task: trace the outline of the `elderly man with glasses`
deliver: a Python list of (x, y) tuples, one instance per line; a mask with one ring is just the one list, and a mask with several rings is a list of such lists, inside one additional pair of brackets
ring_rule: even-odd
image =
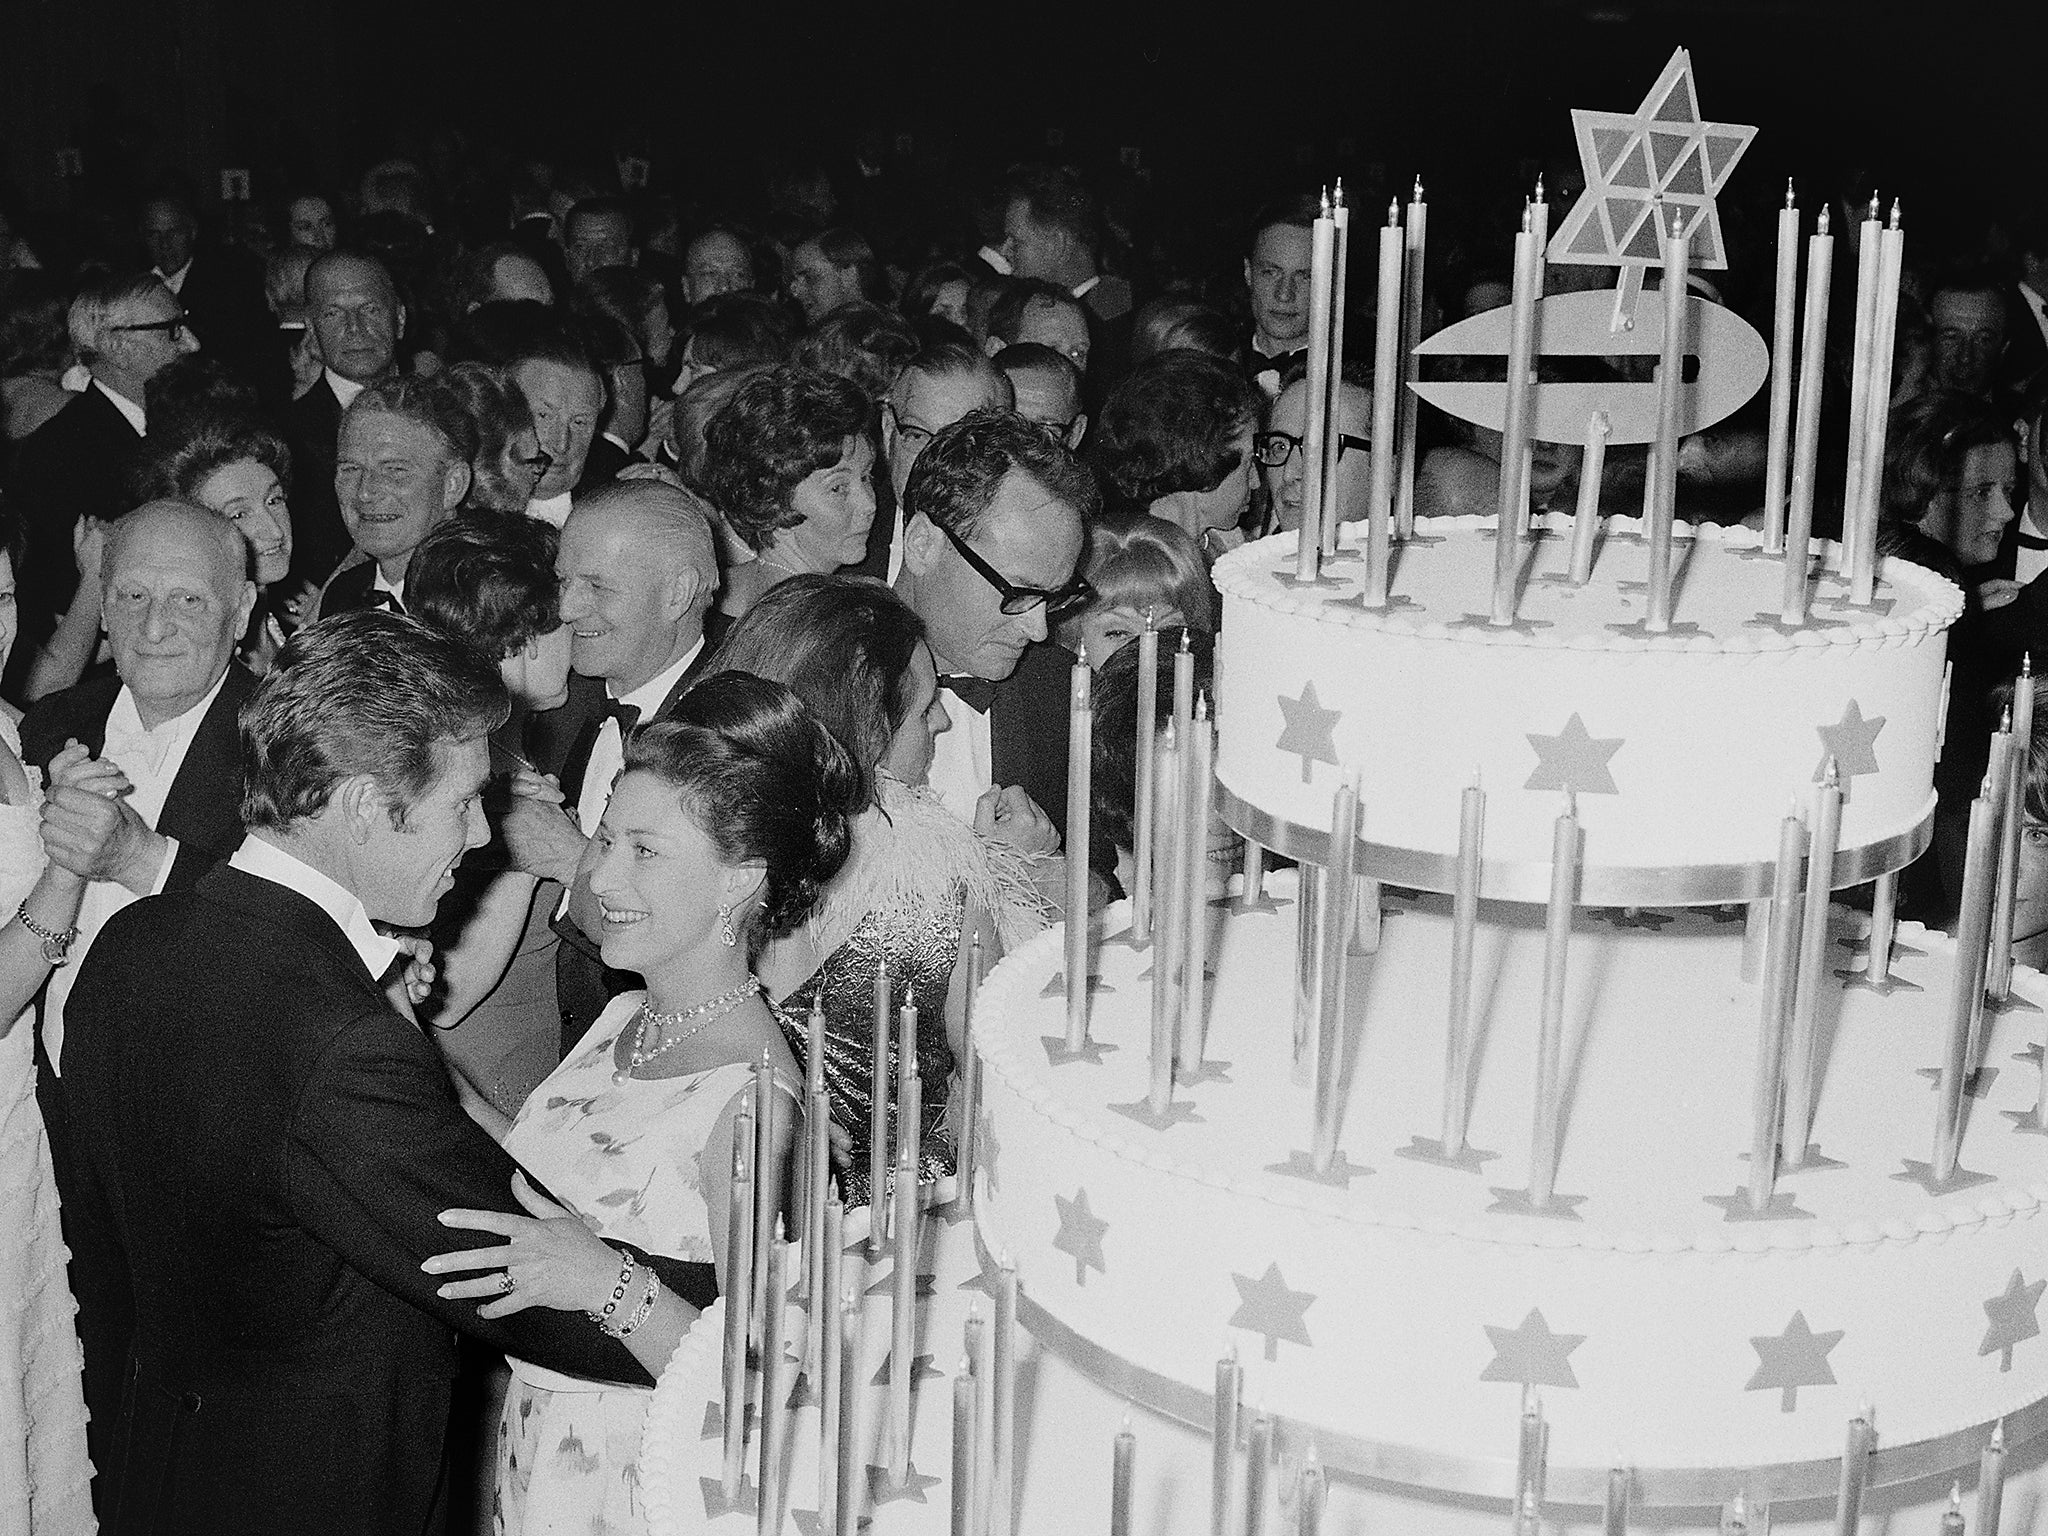
[(170, 362), (199, 349), (179, 301), (153, 273), (87, 285), (69, 306), (68, 326), (73, 346), (91, 376), (88, 386), (21, 444), (10, 492), (28, 531), (29, 547), (18, 578), (22, 643), (15, 653), (26, 663), (70, 604), (78, 583), (73, 540), (87, 519), (117, 519), (133, 505), (128, 486), (146, 435), (146, 386)]
[(1100, 501), (1092, 475), (1053, 433), (1007, 410), (984, 408), (937, 432), (920, 455), (904, 490), (903, 564), (894, 586), (925, 623), (954, 727), (938, 738), (929, 784), (954, 813), (1030, 853), (1052, 853), (1060, 840), (1044, 809), (1064, 809), (1069, 718), (1066, 688), (1073, 657), (1046, 639), (1059, 614), (1088, 595), (1076, 576), (1086, 525)]

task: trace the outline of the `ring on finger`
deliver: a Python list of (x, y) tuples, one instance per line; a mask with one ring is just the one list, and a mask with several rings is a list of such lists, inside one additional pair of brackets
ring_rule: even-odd
[(498, 1290), (501, 1295), (510, 1294), (516, 1289), (517, 1281), (508, 1268), (501, 1273), (498, 1282)]

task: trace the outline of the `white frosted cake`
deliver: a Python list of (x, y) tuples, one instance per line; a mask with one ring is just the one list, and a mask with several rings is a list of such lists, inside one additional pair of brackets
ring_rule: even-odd
[[(1567, 998), (1565, 1148), (1557, 1180), (1574, 1220), (1495, 1210), (1527, 1185), (1543, 939), (1540, 908), (1487, 906), (1479, 933), (1472, 1146), (1497, 1153), (1462, 1169), (1405, 1155), (1438, 1131), (1450, 934), (1447, 900), (1390, 901), (1379, 953), (1353, 959), (1352, 1008), (1364, 1028), (1333, 1180), (1308, 1177), (1310, 1094), (1289, 1072), (1293, 903), (1219, 916), (1208, 1079), (1176, 1091), (1186, 1120), (1157, 1130), (1123, 1112), (1147, 1092), (1149, 954), (1107, 943), (1090, 1032), (1102, 1059), (1052, 1062), (1064, 1021), (1057, 933), (1008, 958), (986, 983), (979, 1022), (992, 1167), (982, 1195), (985, 1240), (1017, 1255), (1029, 1322), (1043, 1347), (1110, 1378), (1163, 1414), (1205, 1424), (1215, 1360), (1235, 1343), (1252, 1400), (1314, 1435), (1328, 1464), (1366, 1477), (1506, 1500), (1513, 1492), (1514, 1422), (1525, 1383), (1540, 1392), (1550, 1431), (1549, 1497), (1597, 1504), (1610, 1466), (1634, 1467), (1644, 1487), (1717, 1505), (1746, 1480), (1752, 1500), (1831, 1493), (1848, 1417), (1869, 1401), (1894, 1472), (1964, 1461), (1943, 1441), (2007, 1415), (2015, 1444), (2048, 1389), (2048, 1349), (2036, 1322), (2048, 1269), (2048, 1143), (2009, 1118), (2034, 1108), (2043, 985), (2029, 972), (1989, 1041), (1986, 1097), (1971, 1103), (1961, 1165), (1986, 1181), (1942, 1196), (1905, 1177), (1932, 1146), (1942, 1009), (1954, 955), (1947, 939), (1906, 926), (1889, 994), (1850, 986), (1827, 1004), (1814, 1140), (1830, 1163), (1780, 1177), (1784, 1220), (1740, 1220), (1758, 1026), (1757, 989), (1739, 981), (1743, 926), (1705, 913), (1578, 915)], [(1839, 912), (1830, 965), (1861, 967), (1840, 942), (1864, 920)]]
[[(1494, 557), (1491, 518), (1429, 519), (1421, 539), (1395, 550), (1394, 606), (1369, 612), (1361, 606), (1363, 564), (1340, 558), (1317, 586), (1294, 585), (1294, 535), (1278, 535), (1232, 552), (1214, 567), (1224, 613), (1216, 670), (1217, 772), (1229, 820), (1273, 849), (1322, 863), (1339, 763), (1361, 769), (1363, 869), (1405, 885), (1448, 891), (1458, 843), (1460, 790), (1477, 776), (1487, 792), (1485, 895), (1542, 901), (1561, 790), (1574, 789), (1585, 836), (1583, 901), (1636, 905), (1740, 900), (1765, 895), (1787, 802), (1806, 803), (1827, 755), (1835, 757), (1845, 788), (1837, 885), (1903, 866), (1925, 846), (1942, 713), (1943, 631), (1961, 613), (1961, 592), (1942, 577), (1897, 560), (1884, 562), (1872, 610), (1849, 609), (1841, 582), (1823, 574), (1806, 628), (1778, 627), (1783, 561), (1760, 557), (1748, 530), (1678, 526), (1672, 630), (1642, 633), (1648, 551), (1633, 519), (1611, 519), (1588, 586), (1555, 581), (1570, 564), (1565, 520), (1530, 545), (1516, 628), (1487, 624)], [(1364, 526), (1344, 524), (1342, 549), (1353, 551)]]

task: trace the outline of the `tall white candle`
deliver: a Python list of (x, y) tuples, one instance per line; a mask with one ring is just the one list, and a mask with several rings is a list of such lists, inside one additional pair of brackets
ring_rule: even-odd
[(1748, 1192), (1752, 1212), (1761, 1213), (1768, 1207), (1775, 1185), (1788, 1004), (1796, 974), (1799, 951), (1800, 866), (1805, 850), (1805, 828), (1796, 813), (1783, 818), (1770, 908), (1766, 958), (1760, 997), (1760, 1024), (1752, 1113), (1753, 1119)]
[(1136, 1442), (1127, 1413), (1122, 1425), (1114, 1438), (1110, 1522), (1110, 1536), (1133, 1536), (1134, 1479)]
[(1764, 548), (1767, 553), (1780, 553), (1784, 546), (1790, 464), (1800, 220), (1792, 184), (1788, 179), (1785, 203), (1778, 214), (1776, 279), (1774, 301), (1764, 511)]
[(751, 1106), (743, 1102), (734, 1116), (732, 1131), (732, 1158), (728, 1197), (728, 1222), (722, 1292), (725, 1303), (723, 1346), (723, 1491), (729, 1500), (738, 1496), (743, 1476), (746, 1413), (750, 1396), (749, 1344), (751, 1329), (753, 1237), (753, 1168), (756, 1149)]
[(1836, 1536), (1858, 1536), (1862, 1501), (1870, 1473), (1870, 1457), (1875, 1441), (1869, 1408), (1865, 1406), (1848, 1423), (1841, 1467), (1834, 1527)]
[(1211, 1536), (1232, 1536), (1235, 1484), (1236, 1444), (1243, 1379), (1241, 1367), (1234, 1348), (1217, 1362), (1212, 1411), (1212, 1458)]
[(1383, 607), (1387, 598), (1395, 484), (1395, 440), (1401, 334), (1400, 314), (1403, 290), (1404, 232), (1399, 222), (1398, 202), (1390, 204), (1387, 224), (1380, 230), (1372, 426), (1372, 458), (1368, 515), (1368, 561), (1366, 606)]
[(1156, 733), (1158, 634), (1153, 609), (1148, 605), (1138, 643), (1135, 761), (1135, 796), (1132, 851), (1133, 867), (1131, 938), (1140, 945), (1150, 939), (1153, 925), (1154, 877), (1152, 854), (1152, 831), (1155, 812), (1152, 767)]
[[(862, 1437), (857, 1408), (861, 1399), (858, 1339), (858, 1285), (845, 1290), (837, 1308), (838, 1351), (840, 1358), (836, 1446), (834, 1536), (857, 1536), (859, 1519), (864, 1504), (865, 1480), (862, 1474), (868, 1442)], [(871, 1205), (871, 1222), (880, 1208)], [(829, 1446), (820, 1453), (834, 1454)]]
[(1874, 329), (1881, 250), (1880, 206), (1875, 194), (1859, 230), (1857, 280), (1852, 339), (1852, 360), (1850, 414), (1844, 504), (1844, 574), (1853, 576), (1854, 539), (1852, 535), (1863, 504), (1864, 450), (1868, 426)]
[[(757, 1350), (763, 1349), (763, 1333), (770, 1311), (768, 1260), (774, 1241), (782, 1194), (775, 1177), (777, 1137), (773, 1068), (765, 1047), (753, 1070), (753, 1106), (756, 1143), (754, 1190), (755, 1204), (753, 1234), (755, 1246), (751, 1330), (752, 1341)], [(779, 1302), (775, 1302), (776, 1315), (779, 1319)]]
[(894, 1166), (891, 1299), (892, 1341), (889, 1376), (889, 1471), (893, 1486), (902, 1486), (909, 1467), (915, 1346), (915, 1281), (918, 1259), (917, 1161), (913, 1143), (914, 1127), (909, 1100), (899, 1106), (902, 1133)]
[(1321, 567), (1321, 519), (1324, 509), (1324, 440), (1332, 381), (1329, 350), (1336, 232), (1327, 193), (1312, 228), (1306, 411), (1302, 451), (1304, 473), (1301, 530), (1298, 537), (1296, 579), (1305, 582), (1318, 580)]
[(1854, 528), (1855, 556), (1851, 573), (1851, 602), (1866, 607), (1874, 598), (1877, 524), (1880, 512), (1883, 469), (1888, 432), (1892, 372), (1902, 274), (1904, 237), (1899, 206), (1894, 202), (1889, 227), (1880, 235), (1880, 253), (1872, 322), (1870, 377), (1866, 399), (1867, 417), (1863, 438), (1863, 456)]
[(818, 1391), (820, 1418), (818, 1463), (820, 1520), (830, 1520), (837, 1505), (840, 1373), (845, 1361), (837, 1311), (843, 1264), (843, 1205), (836, 1179), (829, 1188), (824, 1211), (821, 1240), (825, 1251), (821, 1287), (810, 1305), (810, 1330), (818, 1339)]
[(1806, 617), (1808, 571), (1817, 468), (1822, 390), (1827, 368), (1826, 342), (1833, 259), (1829, 209), (1823, 208), (1808, 246), (1805, 309), (1801, 335), (1795, 440), (1787, 518), (1780, 620), (1787, 625), (1804, 625)]
[(1611, 431), (1610, 419), (1606, 411), (1594, 411), (1588, 418), (1572, 532), (1570, 559), (1570, 580), (1574, 585), (1583, 586), (1591, 579), (1595, 553), (1595, 544), (1601, 521), (1601, 499), (1605, 452)]
[(953, 1407), (951, 1453), (950, 1512), (949, 1536), (974, 1536), (973, 1485), (973, 1462), (976, 1448), (974, 1434), (974, 1383), (968, 1357), (962, 1355), (952, 1385)]
[(867, 1247), (871, 1261), (881, 1252), (886, 1226), (884, 1201), (890, 1158), (889, 1109), (892, 1093), (892, 1073), (890, 1055), (893, 1022), (892, 989), (886, 956), (878, 962), (873, 991), (868, 1170), (870, 1220)]
[(2013, 962), (2011, 949), (2015, 923), (2019, 858), (2025, 815), (2025, 790), (2033, 737), (2034, 698), (2030, 655), (2023, 655), (2019, 674), (2015, 680), (2012, 707), (2012, 769), (2008, 776), (2001, 829), (1999, 882), (1989, 949), (1987, 992), (2002, 1003), (2010, 996)]
[[(1413, 535), (1415, 516), (1415, 478), (1418, 458), (1417, 437), (1419, 399), (1413, 387), (1419, 380), (1419, 361), (1414, 350), (1421, 340), (1428, 210), (1422, 183), (1418, 175), (1404, 218), (1405, 248), (1397, 439), (1397, 483), (1396, 536), (1404, 540)], [(1382, 386), (1376, 378), (1375, 391)]]
[(993, 1349), (993, 1427), (990, 1536), (1010, 1536), (1014, 1526), (1014, 1454), (1017, 1380), (1016, 1365), (1018, 1289), (1017, 1270), (1006, 1253), (999, 1262)]
[(1676, 506), (1677, 469), (1688, 309), (1689, 238), (1683, 233), (1683, 209), (1673, 210), (1663, 244), (1662, 308), (1663, 322), (1658, 384), (1657, 436), (1654, 451), (1654, 505), (1648, 534), (1649, 552), (1645, 629), (1656, 633), (1670, 629), (1673, 594), (1671, 565)]
[(1089, 882), (1093, 727), (1092, 674), (1084, 648), (1070, 671), (1070, 725), (1066, 819), (1066, 905), (1064, 939), (1066, 996), (1065, 1045), (1068, 1052), (1078, 1052), (1086, 1042), (1089, 1016)]
[(1568, 952), (1577, 893), (1580, 858), (1579, 830), (1574, 801), (1568, 794), (1566, 806), (1554, 823), (1552, 873), (1547, 909), (1542, 1011), (1539, 1035), (1529, 1198), (1536, 1208), (1549, 1204), (1560, 1153), (1561, 1075)]
[(1340, 177), (1332, 197), (1333, 242), (1328, 354), (1328, 386), (1324, 399), (1322, 507), (1318, 520), (1320, 561), (1326, 564), (1336, 550), (1340, 516), (1336, 493), (1336, 467), (1340, 448), (1339, 409), (1341, 398), (1341, 374), (1345, 358), (1349, 211)]
[(1996, 815), (1988, 777), (1970, 810), (1962, 901), (1957, 925), (1946, 1049), (1938, 1089), (1937, 1124), (1932, 1163), (1936, 1179), (1944, 1181), (1953, 1174), (1960, 1151), (1963, 1100), (1969, 1075), (1973, 1024), (1980, 1015), (1990, 914), (1993, 901)]
[(1361, 770), (1347, 766), (1333, 798), (1328, 863), (1321, 876), (1324, 889), (1321, 940), (1323, 954), (1311, 1153), (1314, 1170), (1323, 1174), (1334, 1164), (1342, 1126), (1348, 969), (1356, 889)]
[(1976, 1512), (1976, 1536), (1998, 1536), (2002, 1515), (2002, 1499), (2005, 1470), (2005, 1449), (2002, 1419), (1994, 1428), (1991, 1439), (1980, 1454)]
[(1176, 1052), (1178, 1062), (1189, 1071), (1198, 1070), (1205, 1057), (1208, 1018), (1205, 970), (1209, 944), (1209, 908), (1207, 896), (1207, 839), (1214, 773), (1215, 731), (1209, 715), (1207, 695), (1198, 698), (1183, 754), (1185, 781), (1182, 802), (1183, 845), (1181, 859), (1186, 885), (1180, 902), (1184, 925), (1180, 1023)]
[(1820, 994), (1826, 983), (1827, 929), (1835, 860), (1838, 849), (1842, 796), (1838, 765), (1832, 756), (1825, 763), (1823, 780), (1815, 795), (1815, 807), (1811, 822), (1794, 1010), (1787, 1048), (1782, 1133), (1783, 1166), (1796, 1169), (1804, 1163), (1812, 1122)]
[(1164, 1116), (1172, 1098), (1178, 1012), (1176, 973), (1187, 933), (1179, 906), (1185, 894), (1185, 880), (1180, 871), (1185, 841), (1179, 836), (1183, 779), (1179, 741), (1172, 725), (1168, 724), (1155, 756), (1155, 867), (1159, 876), (1159, 898), (1152, 967), (1149, 1107), (1155, 1116)]
[(1469, 1107), (1472, 986), (1481, 877), (1485, 795), (1475, 770), (1474, 781), (1461, 794), (1459, 847), (1454, 898), (1453, 942), (1447, 1029), (1441, 1141), (1444, 1156), (1457, 1157), (1464, 1149)]
[(962, 1052), (958, 1067), (960, 1084), (958, 1113), (955, 1121), (957, 1141), (955, 1198), (971, 1212), (974, 1195), (974, 1179), (978, 1148), (981, 1077), (975, 1034), (978, 995), (984, 976), (985, 958), (981, 936), (975, 935), (970, 942), (962, 1026)]
[(1534, 356), (1537, 260), (1531, 213), (1525, 206), (1521, 229), (1515, 240), (1510, 350), (1507, 364), (1505, 417), (1497, 505), (1495, 565), (1490, 619), (1498, 626), (1515, 623), (1520, 563), (1520, 533), (1526, 509), (1516, 502), (1521, 483), (1518, 469), (1529, 443), (1530, 377)]
[(769, 1307), (764, 1323), (764, 1346), (762, 1356), (762, 1397), (759, 1424), (757, 1471), (757, 1531), (769, 1536), (780, 1531), (782, 1494), (780, 1449), (787, 1416), (788, 1383), (786, 1379), (782, 1333), (787, 1286), (786, 1269), (787, 1258), (782, 1221), (778, 1214), (770, 1238), (765, 1276)]

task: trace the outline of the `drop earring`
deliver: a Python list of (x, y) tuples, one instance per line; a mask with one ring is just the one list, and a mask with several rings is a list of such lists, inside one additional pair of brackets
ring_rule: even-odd
[(737, 944), (737, 934), (732, 924), (733, 908), (729, 905), (721, 903), (718, 909), (721, 942), (729, 948)]

